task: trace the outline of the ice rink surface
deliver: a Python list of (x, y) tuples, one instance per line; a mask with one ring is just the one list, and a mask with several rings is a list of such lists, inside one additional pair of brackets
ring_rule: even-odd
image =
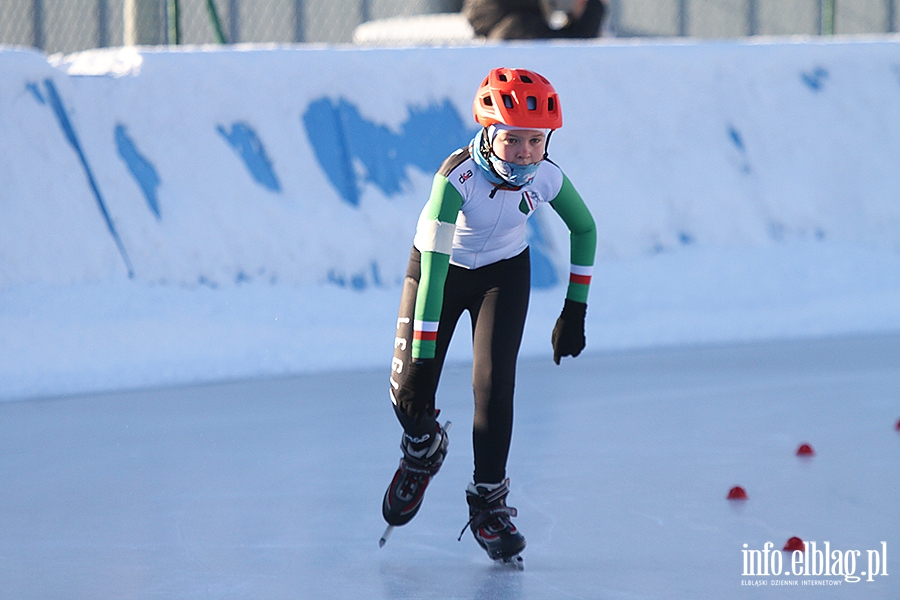
[[(549, 358), (520, 362), (509, 503), (520, 511), (516, 523), (528, 540), (523, 573), (495, 567), (467, 533), (459, 543), (456, 538), (468, 518), (463, 492), (471, 476), (469, 371), (464, 364), (447, 368), (438, 394), (442, 417), (454, 421), (448, 460), (428, 490), (421, 513), (379, 550), (381, 497), (398, 463), (400, 430), (387, 401), (387, 370), (321, 374), (279, 379), (0, 403), (0, 599), (411, 599), (415, 598), (494, 599), (820, 598), (895, 599), (900, 597), (900, 430), (900, 334), (799, 341), (594, 353), (555, 366)], [(792, 535), (840, 553), (842, 566), (859, 551), (853, 577), (788, 574), (792, 556), (779, 550)], [(781, 576), (746, 576), (745, 551), (763, 550), (767, 541), (776, 547), (765, 559)], [(885, 560), (874, 577), (861, 576), (873, 551)], [(748, 501), (725, 500), (730, 487), (744, 486)], [(794, 453), (805, 441), (816, 453), (804, 460)]]

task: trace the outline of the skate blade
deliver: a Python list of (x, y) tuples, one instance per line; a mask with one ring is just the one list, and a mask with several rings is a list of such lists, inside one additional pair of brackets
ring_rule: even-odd
[(508, 569), (520, 571), (524, 570), (524, 559), (519, 555), (514, 555), (516, 556), (499, 558), (493, 560), (497, 565)]
[(379, 546), (381, 549), (385, 545), (393, 531), (395, 527), (392, 525), (388, 525), (383, 534), (379, 540)]
[[(395, 528), (396, 527), (392, 525), (388, 525), (385, 530), (383, 534), (379, 540), (379, 547), (383, 548), (387, 542)], [(445, 422), (443, 429), (445, 432), (449, 431), (452, 424), (449, 420)]]

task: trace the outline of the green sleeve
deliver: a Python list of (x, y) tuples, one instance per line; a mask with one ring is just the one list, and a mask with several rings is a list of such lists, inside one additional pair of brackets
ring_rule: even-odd
[(587, 303), (596, 249), (596, 228), (594, 220), (588, 208), (568, 178), (563, 174), (563, 184), (558, 195), (549, 203), (563, 220), (570, 232), (570, 277), (566, 297), (571, 300)]
[(421, 268), (415, 308), (414, 338), (412, 348), (412, 359), (434, 358), (436, 349), (436, 334), (442, 308), (444, 287), (448, 270), (456, 219), (462, 204), (462, 197), (443, 175), (439, 174), (435, 176), (429, 200), (418, 223), (415, 244), (421, 254)]

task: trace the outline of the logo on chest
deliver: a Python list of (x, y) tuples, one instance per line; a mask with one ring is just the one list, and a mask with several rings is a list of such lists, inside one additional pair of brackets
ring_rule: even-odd
[(538, 206), (538, 196), (535, 192), (529, 191), (524, 191), (522, 194), (522, 198), (518, 208), (523, 214), (528, 215)]

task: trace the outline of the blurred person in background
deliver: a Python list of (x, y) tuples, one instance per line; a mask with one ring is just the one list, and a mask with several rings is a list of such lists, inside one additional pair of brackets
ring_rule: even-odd
[(606, 12), (606, 6), (602, 0), (465, 0), (463, 4), (463, 12), (478, 36), (496, 40), (529, 39), (593, 38), (600, 36), (601, 23)]

